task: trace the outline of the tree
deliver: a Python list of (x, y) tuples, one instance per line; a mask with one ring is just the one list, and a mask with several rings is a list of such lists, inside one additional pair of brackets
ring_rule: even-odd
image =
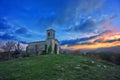
[(16, 42), (12, 41), (8, 41), (3, 45), (0, 47), (5, 51), (3, 52), (7, 52), (9, 55), (9, 59), (11, 56), (11, 52), (15, 50), (15, 48)]
[(2, 46), (3, 44), (4, 43), (0, 42), (0, 52), (3, 52)]
[(13, 54), (11, 55), (16, 58), (19, 57), (20, 53), (21, 55), (22, 48), (19, 42), (17, 44), (16, 42), (15, 49), (15, 50)]
[(51, 53), (52, 51), (52, 46), (50, 44), (48, 48), (48, 53)]

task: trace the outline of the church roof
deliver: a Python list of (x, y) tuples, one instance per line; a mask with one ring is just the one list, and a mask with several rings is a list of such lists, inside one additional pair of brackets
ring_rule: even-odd
[(54, 31), (55, 33), (55, 30), (53, 29), (49, 29), (46, 31)]
[(37, 42), (31, 42), (27, 44), (36, 43), (45, 42), (47, 41), (35, 41)]
[(55, 41), (58, 41), (56, 42), (60, 43), (56, 38)]

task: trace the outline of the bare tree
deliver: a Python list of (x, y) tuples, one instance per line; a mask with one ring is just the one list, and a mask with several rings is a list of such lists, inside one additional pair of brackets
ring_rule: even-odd
[(20, 51), (22, 50), (22, 48), (19, 42), (18, 42), (15, 47), (15, 50)]
[(13, 56), (16, 58), (21, 56), (19, 55), (22, 55), (21, 51), (22, 53), (22, 47), (20, 43), (18, 43), (20, 42), (16, 43), (15, 48), (15, 52), (14, 50)]
[(15, 50), (15, 48), (16, 42), (12, 41), (8, 41), (3, 45), (0, 47), (5, 51), (3, 52), (7, 52), (9, 55), (9, 59), (11, 56), (11, 52)]
[(0, 43), (0, 52), (3, 52), (2, 45), (3, 45), (1, 41)]

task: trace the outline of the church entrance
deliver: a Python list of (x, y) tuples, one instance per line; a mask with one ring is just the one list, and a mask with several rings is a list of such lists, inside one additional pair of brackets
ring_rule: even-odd
[(58, 47), (56, 43), (55, 46), (54, 53), (57, 54), (57, 47)]

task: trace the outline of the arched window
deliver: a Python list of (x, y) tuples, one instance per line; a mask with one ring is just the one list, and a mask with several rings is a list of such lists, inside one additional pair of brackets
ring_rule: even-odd
[(48, 36), (50, 36), (50, 32), (48, 32)]

